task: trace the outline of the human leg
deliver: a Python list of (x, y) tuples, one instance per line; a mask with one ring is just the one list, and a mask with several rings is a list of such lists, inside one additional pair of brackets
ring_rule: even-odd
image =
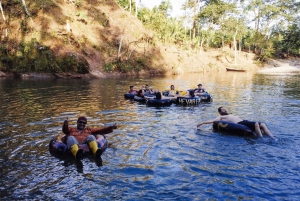
[(90, 149), (96, 158), (99, 158), (102, 154), (102, 150), (98, 148), (98, 144), (94, 135), (89, 135), (86, 140), (87, 143)]
[(260, 129), (260, 124), (257, 122), (255, 122), (255, 131), (260, 137), (264, 137), (263, 136)]
[(262, 129), (265, 134), (272, 138), (274, 138), (274, 137), (271, 133), (267, 127), (265, 123), (260, 123), (260, 129)]
[(79, 148), (79, 144), (77, 140), (74, 136), (69, 136), (67, 139), (67, 146), (70, 150), (73, 155), (76, 159), (80, 159), (83, 154), (83, 150)]
[(242, 121), (237, 123), (240, 124), (244, 125), (248, 127), (253, 131), (260, 137), (264, 137), (263, 136), (260, 129), (260, 122), (251, 121), (245, 120)]

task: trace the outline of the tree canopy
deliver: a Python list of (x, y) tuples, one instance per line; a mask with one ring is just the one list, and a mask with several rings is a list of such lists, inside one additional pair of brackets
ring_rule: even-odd
[[(195, 48), (201, 48), (203, 46), (207, 48), (211, 47), (224, 47), (224, 45), (234, 45), (236, 42), (239, 49), (251, 50), (259, 55), (264, 54), (261, 58), (263, 60), (269, 57), (273, 57), (283, 52), (296, 55), (300, 55), (300, 33), (299, 12), (300, 3), (293, 0), (252, 0), (248, 1), (242, 0), (229, 1), (223, 0), (188, 0), (181, 6), (186, 15), (175, 18), (170, 17), (168, 13), (172, 8), (170, 0), (163, 1), (159, 6), (149, 9), (139, 5), (138, 14), (138, 18), (149, 28), (156, 32), (156, 37), (163, 42), (191, 45)], [(117, 0), (124, 9), (128, 9), (128, 3), (140, 4), (132, 0)]]

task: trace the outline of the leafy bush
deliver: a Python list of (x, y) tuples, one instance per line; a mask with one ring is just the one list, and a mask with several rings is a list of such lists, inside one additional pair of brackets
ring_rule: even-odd
[(118, 70), (123, 73), (127, 73), (133, 71), (134, 68), (133, 67), (130, 63), (124, 62), (119, 62), (117, 68), (118, 66)]
[(18, 48), (17, 50), (15, 49), (8, 54), (7, 52), (9, 52), (4, 46), (0, 46), (1, 65), (1, 70), (5, 71), (9, 71), (17, 73), (34, 72), (56, 73), (61, 72), (71, 72), (84, 74), (89, 72), (89, 65), (85, 58), (79, 55), (69, 54), (58, 57), (55, 56), (52, 50), (51, 50), (46, 46), (42, 46), (38, 44), (34, 38), (29, 42), (22, 42), (19, 46), (13, 48)]
[(57, 63), (60, 68), (63, 72), (70, 72), (84, 74), (89, 73), (89, 65), (87, 61), (82, 56), (69, 53), (57, 59)]
[(102, 68), (104, 68), (102, 69), (106, 72), (111, 72), (115, 69), (115, 65), (112, 63), (105, 63)]
[(259, 60), (262, 61), (266, 61), (266, 60), (274, 57), (275, 49), (271, 46), (267, 47), (265, 50), (264, 48), (262, 52), (259, 56)]

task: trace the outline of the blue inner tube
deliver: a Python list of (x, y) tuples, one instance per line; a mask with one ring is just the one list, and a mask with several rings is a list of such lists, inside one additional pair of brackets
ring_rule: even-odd
[(220, 132), (225, 133), (232, 135), (240, 136), (245, 137), (258, 138), (258, 136), (248, 127), (244, 125), (238, 124), (233, 123), (224, 121), (215, 121), (213, 124), (213, 129)]
[(176, 102), (177, 104), (190, 105), (196, 105), (200, 103), (201, 102), (201, 98), (197, 96), (193, 97), (177, 97)]
[(147, 99), (146, 102), (147, 105), (152, 106), (168, 106), (172, 105), (172, 100), (168, 99), (160, 99), (162, 100), (154, 99)]
[(164, 96), (169, 96), (169, 91), (163, 91), (162, 94)]
[(134, 94), (126, 93), (124, 95), (125, 100), (126, 99), (133, 99), (135, 95)]
[[(196, 95), (196, 96), (200, 97), (201, 101), (204, 102), (212, 102), (213, 100), (212, 94), (211, 96), (209, 93), (205, 92), (201, 95)], [(189, 91), (194, 91), (194, 89), (188, 89), (190, 90), (186, 90)]]
[(210, 94), (206, 93), (204, 93), (204, 94), (199, 96), (202, 102), (212, 102), (213, 100), (212, 96)]
[(134, 101), (141, 102), (145, 102), (146, 101), (145, 97), (134, 96)]

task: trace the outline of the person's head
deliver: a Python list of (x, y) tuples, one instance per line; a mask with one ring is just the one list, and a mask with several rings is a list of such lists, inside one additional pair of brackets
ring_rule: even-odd
[(174, 85), (171, 85), (170, 88), (172, 90), (176, 89), (175, 88)]
[(222, 115), (228, 115), (228, 113), (226, 109), (222, 107), (219, 107), (218, 110), (219, 114)]
[(130, 90), (133, 90), (133, 87), (135, 86), (131, 85), (130, 86)]
[(84, 116), (80, 116), (77, 121), (77, 129), (79, 130), (83, 130), (85, 127), (87, 123), (87, 118)]
[(194, 90), (190, 90), (189, 93), (190, 98), (191, 97), (195, 97)]
[(198, 88), (202, 88), (202, 84), (198, 84)]
[(145, 90), (141, 89), (138, 91), (138, 95), (144, 95), (144, 91)]
[(160, 92), (159, 91), (155, 93), (156, 99), (161, 100), (162, 96)]

